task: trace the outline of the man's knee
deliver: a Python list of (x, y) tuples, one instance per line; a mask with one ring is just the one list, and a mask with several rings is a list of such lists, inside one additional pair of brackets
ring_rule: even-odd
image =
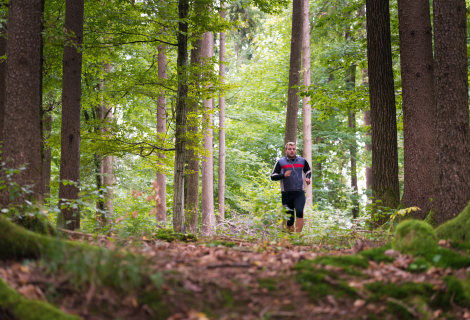
[(296, 211), (296, 217), (299, 218), (303, 218), (303, 211)]

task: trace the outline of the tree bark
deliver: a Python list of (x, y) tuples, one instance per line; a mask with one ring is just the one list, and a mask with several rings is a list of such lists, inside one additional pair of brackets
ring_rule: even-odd
[[(311, 84), (310, 38), (309, 17), (309, 0), (303, 0), (302, 29), (302, 66), (303, 86), (310, 86)], [(310, 165), (312, 165), (312, 136), (311, 113), (310, 97), (305, 96), (302, 101), (303, 107), (302, 114), (303, 112), (303, 156)], [(312, 184), (309, 185), (305, 185), (306, 201), (306, 206), (312, 206)]]
[[(197, 232), (197, 224), (199, 204), (199, 158), (194, 149), (190, 148), (188, 151), (188, 160), (187, 191), (186, 217), (191, 233), (196, 234)], [(199, 104), (199, 100), (197, 97), (191, 104), (191, 108), (190, 112), (194, 115), (191, 120), (188, 126), (188, 135), (194, 137), (198, 131), (198, 125), (197, 116)], [(193, 47), (191, 51), (191, 65), (197, 68), (201, 65), (202, 43), (202, 39), (198, 39), (193, 43)], [(194, 75), (195, 79), (195, 87), (199, 87), (199, 80), (202, 74), (198, 73)], [(193, 139), (190, 143), (194, 148), (198, 143)]]
[[(156, 176), (157, 187), (156, 210), (156, 217), (157, 223), (166, 223), (167, 218), (166, 209), (166, 174), (157, 171)], [(157, 131), (160, 140), (164, 141), (164, 136), (166, 132), (166, 98), (164, 88), (161, 89), (161, 95), (157, 99)], [(167, 79), (167, 67), (166, 50), (165, 46), (161, 45), (158, 48), (158, 75), (159, 79)], [(158, 153), (158, 158), (165, 158), (164, 153)], [(162, 167), (163, 163), (158, 162), (157, 165)]]
[(433, 195), (433, 175), (428, 173), (434, 165), (435, 117), (434, 78), (432, 36), (432, 30), (430, 16), (430, 6), (428, 0), (409, 1), (399, 0), (398, 7), (402, 89), (403, 101), (404, 147), (404, 190), (402, 202), (406, 207), (417, 206), (422, 211), (414, 211), (416, 218), (424, 219), (431, 208)]
[[(62, 110), (61, 149), (60, 180), (68, 180), (79, 184), (80, 174), (80, 119), (81, 97), (81, 74), (82, 60), (81, 45), (83, 42), (83, 28), (84, 0), (66, 0), (65, 25), (66, 33), (73, 32), (74, 37), (70, 39), (79, 49), (73, 46), (69, 45), (64, 46), (63, 67)], [(63, 223), (65, 228), (72, 230), (80, 229), (80, 214), (78, 208), (74, 209), (69, 206), (65, 206), (61, 211), (63, 220), (58, 221)], [(72, 201), (78, 199), (78, 187), (61, 183), (59, 189), (59, 198), (68, 201)], [(60, 202), (62, 207), (63, 201)]]
[(187, 76), (188, 54), (187, 41), (188, 43), (188, 24), (186, 20), (189, 12), (189, 0), (178, 0), (178, 6), (179, 18), (177, 39), (178, 43), (177, 69), (178, 84), (176, 108), (175, 153), (174, 182), (173, 209), (173, 227), (176, 232), (184, 231), (184, 182), (186, 150), (186, 138), (187, 100), (188, 91)]
[(436, 104), (436, 131), (435, 154), (436, 167), (435, 180), (435, 202), (433, 206), (436, 222), (442, 223), (458, 215), (465, 207), (470, 197), (469, 154), (469, 121), (466, 36), (467, 36), (466, 13), (466, 4), (464, 0), (454, 0), (450, 1), (434, 1), (433, 11), (434, 15), (435, 82)]
[[(41, 201), (43, 191), (41, 153), (41, 121), (40, 117), (41, 103), (41, 85), (40, 80), (41, 58), (41, 30), (42, 0), (17, 0), (9, 3), (9, 13), (7, 49), (8, 62), (6, 67), (5, 92), (5, 104), (2, 158), (8, 168), (18, 168), (22, 166), (26, 166), (25, 170), (13, 176), (13, 181), (23, 187), (34, 184), (32, 197)], [(4, 205), (10, 202), (6, 196), (2, 200)]]
[[(225, 219), (225, 96), (221, 95), (219, 97), (219, 157), (218, 180), (218, 214), (217, 219), (219, 223)], [(225, 74), (225, 32), (220, 32), (219, 69), (219, 73), (222, 82), (224, 82)], [(221, 18), (225, 20), (225, 11), (221, 11)]]
[[(6, 77), (6, 67), (7, 61), (3, 59), (0, 63), (0, 145), (3, 145), (3, 131), (4, 127), (5, 107), (6, 98), (5, 93), (6, 85), (5, 81)], [(2, 23), (0, 34), (0, 56), (5, 55), (7, 50), (7, 25)]]
[[(371, 191), (372, 187), (372, 178), (373, 180), (372, 168), (366, 164), (365, 172), (366, 176), (366, 189)], [(363, 123), (364, 127), (370, 126), (371, 124), (371, 114), (370, 110), (364, 110), (363, 113)], [(372, 146), (370, 143), (366, 142), (364, 145), (364, 152), (369, 154), (372, 150)], [(371, 130), (367, 130), (366, 134), (365, 132), (366, 139), (371, 136)], [(370, 197), (368, 194), (368, 198)]]
[[(204, 100), (204, 150), (205, 148), (210, 155), (204, 157), (202, 164), (202, 231), (201, 229), (203, 235), (211, 235), (215, 224), (214, 206), (213, 171), (213, 140), (212, 119), (213, 103), (212, 99)], [(213, 34), (207, 31), (204, 35), (202, 50), (202, 58), (208, 58), (213, 56)]]
[[(43, 152), (42, 175), (44, 189), (43, 191), (44, 199), (50, 198), (51, 167), (52, 153), (50, 147), (43, 147)], [(44, 138), (46, 139), (50, 137), (52, 128), (52, 116), (48, 115), (45, 115), (42, 121), (43, 131)]]
[(398, 160), (397, 139), (396, 112), (392, 63), (389, 6), (389, 0), (366, 0), (367, 40), (369, 75), (370, 98), (371, 114), (372, 149), (373, 194), (375, 201), (382, 200), (378, 205), (392, 208), (396, 208), (399, 202)]
[(300, 79), (302, 64), (302, 44), (303, 22), (303, 12), (304, 0), (293, 0), (292, 27), (290, 63), (289, 75), (288, 94), (286, 118), (285, 137), (284, 143), (291, 142), (296, 143), (297, 135), (299, 96)]

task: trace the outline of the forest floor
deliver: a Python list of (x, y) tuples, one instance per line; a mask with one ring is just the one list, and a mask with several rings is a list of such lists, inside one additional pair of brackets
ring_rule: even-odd
[[(126, 250), (137, 256), (144, 256), (151, 281), (143, 284), (136, 279), (134, 288), (107, 286), (99, 281), (77, 281), (77, 271), (58, 268), (46, 261), (33, 260), (15, 261), (0, 261), (0, 278), (27, 298), (46, 301), (66, 312), (88, 320), (101, 319), (186, 319), (190, 320), (217, 319), (418, 319), (470, 319), (470, 301), (468, 293), (468, 278), (470, 259), (467, 252), (453, 250), (449, 244), (441, 243), (443, 252), (434, 253), (431, 258), (402, 255), (388, 246), (372, 249), (364, 242), (358, 241), (353, 249), (345, 250), (325, 250), (319, 245), (295, 246), (286, 240), (279, 242), (253, 242), (232, 238), (206, 238), (193, 242), (171, 242), (143, 239), (129, 239), (119, 244), (112, 239), (83, 234), (71, 234), (71, 240), (92, 243), (118, 251)], [(4, 310), (0, 309), (0, 319), (15, 319)], [(122, 261), (117, 268), (129, 261)]]

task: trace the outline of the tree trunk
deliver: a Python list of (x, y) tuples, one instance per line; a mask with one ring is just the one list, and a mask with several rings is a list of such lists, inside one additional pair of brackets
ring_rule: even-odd
[[(41, 153), (41, 121), (40, 117), (41, 103), (41, 85), (40, 80), (41, 58), (41, 30), (42, 0), (16, 0), (9, 3), (9, 13), (7, 49), (8, 62), (6, 67), (5, 104), (2, 158), (8, 168), (18, 168), (26, 165), (26, 169), (12, 177), (13, 181), (21, 186), (34, 185), (32, 197), (41, 200), (43, 191)], [(4, 196), (3, 201), (4, 206), (11, 201)]]
[[(62, 110), (61, 149), (60, 180), (68, 180), (79, 184), (80, 174), (80, 118), (81, 96), (81, 76), (82, 54), (73, 46), (64, 46), (63, 67)], [(84, 0), (66, 0), (65, 27), (68, 33), (73, 31), (74, 37), (70, 38), (80, 49), (83, 42), (83, 26)], [(63, 220), (57, 220), (65, 225), (63, 226), (70, 230), (80, 229), (80, 214), (78, 209), (74, 209), (66, 205), (61, 210)], [(61, 183), (59, 190), (59, 198), (71, 201), (78, 199), (78, 187)], [(61, 207), (63, 203), (61, 200)]]
[(436, 222), (442, 223), (458, 215), (466, 206), (470, 196), (469, 155), (469, 119), (466, 36), (467, 32), (466, 17), (466, 2), (462, 0), (455, 0), (451, 1), (434, 1), (434, 16), (435, 84), (436, 100), (436, 135), (435, 152), (436, 158), (435, 189), (435, 202), (433, 206)]
[(303, 12), (304, 0), (293, 0), (292, 27), (290, 62), (289, 76), (288, 93), (285, 134), (285, 139), (284, 143), (291, 142), (296, 143), (298, 118), (299, 97), (298, 92), (299, 94), (300, 79), (302, 64), (302, 44), (303, 22)]
[[(105, 200), (103, 204), (103, 209), (106, 210), (106, 215), (102, 215), (102, 223), (105, 224), (112, 220), (113, 214), (113, 187), (115, 183), (114, 168), (114, 157), (110, 155), (103, 157), (101, 164), (101, 177), (102, 181), (101, 186), (107, 188), (107, 192), (105, 196)], [(103, 100), (101, 104), (99, 114), (100, 118), (103, 122), (103, 127), (107, 121), (111, 121), (114, 115), (110, 106)], [(111, 64), (106, 63), (104, 67), (106, 74), (110, 73), (113, 68)], [(104, 90), (106, 85), (104, 81), (100, 85), (100, 90)], [(106, 129), (102, 129), (103, 134), (106, 134)]]
[[(52, 154), (50, 147), (43, 147), (43, 151), (42, 175), (44, 190), (43, 189), (44, 199), (50, 199), (51, 166)], [(49, 138), (51, 134), (52, 124), (52, 116), (48, 115), (45, 115), (42, 121), (43, 130), (43, 134), (45, 139)]]
[(435, 118), (434, 78), (432, 38), (432, 30), (430, 16), (430, 5), (428, 0), (410, 1), (398, 0), (399, 33), (400, 37), (401, 76), (402, 82), (404, 136), (404, 190), (402, 202), (406, 207), (417, 206), (422, 211), (415, 211), (415, 217), (424, 219), (431, 208), (433, 195), (433, 175), (429, 173), (434, 164)]
[[(303, 0), (302, 29), (302, 66), (303, 86), (311, 86), (310, 49), (310, 39), (309, 16), (309, 0)], [(312, 138), (311, 115), (310, 97), (303, 97), (303, 149), (303, 156), (310, 165), (312, 165)], [(306, 206), (312, 206), (312, 184), (309, 185), (305, 185), (306, 201)]]
[[(221, 95), (219, 97), (219, 157), (218, 180), (218, 211), (219, 215), (217, 217), (219, 223), (225, 219), (225, 96)], [(219, 73), (223, 83), (224, 82), (225, 74), (225, 32), (220, 32), (220, 42), (219, 59), (220, 63), (219, 68)], [(223, 10), (221, 13), (221, 18), (225, 20), (225, 13)]]
[(372, 140), (373, 195), (376, 201), (381, 200), (379, 205), (392, 208), (396, 208), (399, 202), (398, 160), (396, 114), (393, 73), (392, 66), (389, 6), (389, 0), (366, 0), (367, 34), (367, 40), (369, 75)]
[[(352, 213), (353, 219), (358, 218), (359, 214), (358, 188), (357, 177), (357, 168), (356, 164), (357, 152), (356, 129), (356, 119), (355, 112), (351, 109), (348, 113), (348, 119), (349, 127), (353, 134), (353, 138), (349, 149), (350, 153), (351, 179), (351, 187), (353, 190), (354, 195)], [(347, 80), (348, 90), (354, 90), (355, 86), (356, 76), (356, 65), (352, 64), (347, 71), (349, 77)]]
[(188, 39), (188, 25), (187, 21), (189, 10), (189, 0), (178, 0), (179, 21), (178, 26), (178, 43), (177, 70), (178, 84), (176, 110), (175, 151), (174, 184), (173, 209), (173, 227), (175, 231), (179, 232), (184, 230), (184, 182), (186, 150), (186, 141), (187, 99), (188, 92), (187, 75), (188, 53), (187, 43)]
[[(186, 218), (191, 233), (196, 234), (197, 232), (197, 225), (199, 202), (199, 158), (193, 148), (188, 149), (188, 162), (187, 189)], [(197, 116), (199, 103), (199, 99), (197, 97), (192, 103), (190, 112), (195, 116), (191, 118), (188, 128), (189, 136), (195, 136), (198, 131), (198, 125)], [(202, 38), (193, 42), (193, 47), (191, 51), (191, 65), (197, 68), (201, 63)], [(200, 73), (195, 75), (195, 87), (199, 87), (199, 80), (201, 76)], [(194, 139), (189, 143), (196, 147), (198, 143)]]
[[(372, 168), (366, 164), (365, 172), (366, 176), (366, 189), (371, 191), (372, 187), (372, 180), (373, 176), (372, 172)], [(371, 124), (371, 114), (370, 110), (364, 110), (363, 113), (363, 121), (364, 127), (372, 125)], [(364, 145), (364, 152), (369, 154), (372, 150), (372, 146), (371, 144), (366, 142)], [(367, 138), (371, 136), (371, 130), (367, 130), (365, 134), (366, 138)], [(368, 198), (370, 197), (368, 194)]]
[[(156, 221), (165, 224), (167, 219), (166, 208), (166, 174), (157, 171), (156, 176), (157, 187), (156, 210)], [(164, 136), (166, 132), (166, 98), (164, 88), (161, 89), (161, 95), (157, 99), (157, 131), (161, 140), (164, 141)], [(158, 75), (159, 79), (167, 79), (167, 67), (166, 50), (165, 46), (161, 45), (158, 48)], [(164, 153), (158, 153), (158, 158), (165, 158)], [(159, 167), (163, 165), (161, 162), (156, 163)]]
[[(6, 85), (5, 81), (6, 75), (6, 67), (7, 61), (3, 59), (0, 63), (0, 145), (4, 144), (3, 143), (3, 131), (4, 127), (5, 107), (6, 98), (5, 93)], [(1, 26), (2, 28), (0, 32), (0, 56), (5, 56), (7, 49), (7, 25), (6, 23)]]
[[(211, 235), (213, 228), (215, 225), (213, 184), (213, 141), (212, 120), (212, 111), (213, 107), (212, 99), (204, 100), (204, 149), (206, 149), (209, 155), (204, 157), (202, 164), (202, 235)], [(210, 32), (205, 32), (202, 49), (202, 57), (208, 58), (213, 56), (213, 34)]]

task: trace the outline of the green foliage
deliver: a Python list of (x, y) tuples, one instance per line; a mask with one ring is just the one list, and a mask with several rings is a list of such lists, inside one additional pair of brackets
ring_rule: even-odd
[(322, 256), (317, 258), (312, 261), (315, 263), (326, 265), (330, 265), (344, 268), (344, 271), (349, 274), (361, 276), (362, 274), (361, 272), (351, 267), (367, 268), (369, 264), (367, 259), (359, 255), (345, 255), (343, 256)]
[(384, 254), (385, 251), (391, 249), (391, 243), (387, 244), (387, 245), (366, 250), (360, 252), (360, 255), (367, 258), (367, 259), (372, 260), (378, 262), (393, 262), (394, 258), (390, 256)]
[(154, 236), (158, 239), (170, 242), (177, 241), (184, 241), (186, 242), (197, 241), (197, 237), (195, 235), (188, 233), (177, 233), (172, 229), (174, 228), (160, 228), (159, 230), (158, 228), (156, 235)]
[(415, 220), (407, 220), (400, 223), (397, 228), (395, 238), (392, 247), (401, 252), (407, 254), (419, 254), (437, 248), (437, 238), (434, 229), (428, 224), (423, 221)]
[(228, 241), (215, 240), (217, 241), (212, 241), (207, 244), (208, 247), (212, 247), (223, 246), (232, 248), (236, 246), (236, 243)]
[(460, 241), (468, 242), (470, 238), (470, 202), (459, 215), (453, 219), (444, 223), (436, 228), (436, 234), (439, 239), (451, 240), (455, 242), (462, 242)]

